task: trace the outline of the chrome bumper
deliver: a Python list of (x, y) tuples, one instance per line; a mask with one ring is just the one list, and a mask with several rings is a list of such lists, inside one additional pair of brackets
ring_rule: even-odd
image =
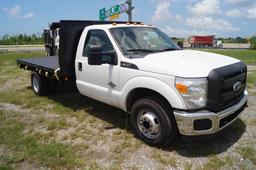
[[(220, 112), (216, 113), (215, 113), (205, 110), (200, 111), (196, 112), (191, 112), (181, 111), (175, 110), (174, 113), (179, 131), (180, 131), (180, 134), (185, 135), (191, 136), (194, 135), (204, 135), (211, 134), (215, 133), (228, 126), (237, 119), (240, 113), (242, 112), (239, 110), (243, 108), (246, 103), (248, 98), (248, 92), (246, 91), (244, 92), (244, 96), (240, 101), (240, 102)], [(194, 126), (194, 122), (198, 120), (206, 120), (211, 123), (211, 127), (209, 129), (203, 130), (195, 130)], [(224, 118), (229, 118), (229, 116), (233, 119), (229, 120), (231, 121), (225, 122), (225, 125), (221, 126), (221, 120), (224, 120)], [(231, 115), (234, 114), (233, 116)]]

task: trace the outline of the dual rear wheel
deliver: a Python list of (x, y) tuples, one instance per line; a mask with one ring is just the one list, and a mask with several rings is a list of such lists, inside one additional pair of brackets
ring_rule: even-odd
[(46, 95), (50, 92), (55, 92), (58, 86), (58, 82), (52, 79), (51, 79), (39, 74), (38, 73), (33, 71), (31, 74), (31, 85), (33, 90), (36, 95), (42, 96)]
[(47, 94), (49, 88), (48, 86), (49, 82), (48, 78), (40, 75), (36, 72), (32, 72), (31, 75), (31, 85), (33, 90), (36, 95), (42, 96)]

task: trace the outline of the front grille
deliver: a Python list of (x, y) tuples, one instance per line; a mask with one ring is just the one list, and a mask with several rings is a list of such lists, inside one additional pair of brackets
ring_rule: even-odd
[[(208, 77), (208, 92), (207, 109), (214, 112), (218, 112), (219, 111), (227, 108), (237, 103), (242, 99), (246, 84), (247, 68), (245, 64), (241, 62), (215, 69), (211, 71)], [(234, 86), (237, 82), (241, 82), (241, 87), (238, 91), (234, 91)]]

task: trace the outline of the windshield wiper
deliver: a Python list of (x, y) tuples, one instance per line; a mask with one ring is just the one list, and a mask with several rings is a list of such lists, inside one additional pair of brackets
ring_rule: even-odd
[(152, 53), (150, 52), (155, 52), (157, 51), (146, 49), (130, 49), (125, 51), (132, 52), (147, 52)]
[(166, 49), (161, 49), (156, 51), (162, 52), (166, 51), (170, 51), (179, 50), (176, 48), (164, 48)]

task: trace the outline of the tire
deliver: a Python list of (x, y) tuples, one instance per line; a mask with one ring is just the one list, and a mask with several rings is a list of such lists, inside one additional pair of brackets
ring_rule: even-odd
[(131, 113), (131, 123), (135, 131), (136, 135), (146, 143), (152, 146), (165, 146), (171, 143), (174, 139), (178, 131), (177, 129), (177, 125), (173, 114), (171, 111), (171, 109), (166, 103), (159, 99), (155, 97), (149, 97), (147, 98), (140, 99), (132, 106)]
[(36, 72), (32, 72), (31, 77), (31, 85), (33, 90), (36, 95), (43, 96), (47, 94), (48, 92), (48, 79), (45, 77), (41, 76), (37, 73)]

